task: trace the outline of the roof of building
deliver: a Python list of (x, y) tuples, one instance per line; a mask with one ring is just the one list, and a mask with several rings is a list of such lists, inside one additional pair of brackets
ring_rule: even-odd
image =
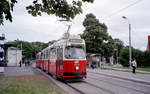
[(22, 50), (19, 48), (13, 47), (9, 47), (8, 50)]

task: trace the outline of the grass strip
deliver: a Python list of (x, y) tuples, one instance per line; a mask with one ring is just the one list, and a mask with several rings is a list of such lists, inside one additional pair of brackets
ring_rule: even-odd
[(67, 94), (64, 91), (55, 85), (47, 78), (41, 75), (31, 75), (33, 76), (29, 75), (31, 76), (26, 76), (10, 77), (0, 77), (0, 94)]

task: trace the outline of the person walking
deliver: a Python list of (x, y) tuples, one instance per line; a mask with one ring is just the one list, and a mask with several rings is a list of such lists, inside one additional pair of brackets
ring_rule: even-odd
[(29, 68), (30, 65), (30, 61), (28, 59), (27, 64)]
[(22, 66), (21, 60), (19, 63), (20, 67)]
[(136, 59), (134, 59), (131, 63), (132, 69), (132, 73), (136, 74), (135, 73), (135, 71), (137, 66)]

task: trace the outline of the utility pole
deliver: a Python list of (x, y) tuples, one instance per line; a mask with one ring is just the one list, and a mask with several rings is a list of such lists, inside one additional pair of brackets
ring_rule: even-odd
[(22, 54), (22, 42), (21, 44), (21, 62), (20, 66), (23, 64), (22, 59), (23, 55)]
[(128, 18), (124, 16), (122, 16), (122, 18), (127, 20), (129, 27), (129, 66), (131, 67), (132, 54), (131, 45), (131, 26), (130, 22)]

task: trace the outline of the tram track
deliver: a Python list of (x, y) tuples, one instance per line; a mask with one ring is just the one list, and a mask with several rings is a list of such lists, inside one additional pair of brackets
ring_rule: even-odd
[(97, 73), (88, 71), (88, 73), (91, 73), (101, 75), (108, 77), (110, 77), (124, 80), (135, 82), (144, 84), (149, 85), (150, 85), (150, 82), (145, 81), (137, 79), (130, 78), (124, 77), (120, 77), (115, 75), (111, 75), (102, 73)]
[[(56, 80), (57, 79), (51, 75), (49, 75), (41, 70), (36, 68), (34, 69), (33, 70), (37, 71), (35, 72), (40, 72), (40, 74), (46, 77), (51, 80), (53, 84), (57, 85)], [(74, 87), (65, 81), (58, 79), (60, 80), (57, 80), (58, 81), (65, 84), (66, 85), (72, 89), (78, 93), (74, 93), (76, 94), (86, 94), (86, 93), (80, 90), (75, 87)], [(58, 86), (61, 88), (63, 87)], [(69, 94), (70, 94), (70, 93), (69, 92)]]
[[(77, 88), (76, 87), (76, 86), (71, 85), (71, 83), (61, 80), (57, 80), (63, 83), (71, 88), (75, 91), (79, 93), (77, 94), (86, 94), (86, 93)], [(102, 88), (90, 83), (85, 81), (81, 81), (81, 83), (84, 83), (95, 88), (97, 88), (109, 93), (110, 94), (116, 94), (106, 89)], [(46, 73), (40, 70), (37, 70), (41, 72), (41, 74), (42, 74), (47, 77), (49, 77), (47, 78), (52, 77), (53, 81), (55, 80), (56, 80), (53, 76), (49, 75)], [(50, 79), (50, 80), (51, 80), (52, 79)], [(53, 83), (54, 83), (55, 82), (53, 82)]]
[(98, 81), (102, 81), (109, 84), (116, 86), (117, 86), (128, 89), (138, 92), (140, 92), (144, 94), (146, 94), (148, 93), (137, 89), (131, 88), (117, 84), (110, 82), (102, 80), (97, 79), (92, 77), (88, 77), (89, 79), (93, 79)]
[[(59, 81), (63, 83), (75, 91), (79, 93), (77, 94), (86, 94), (86, 93), (77, 88), (75, 88), (77, 87), (70, 84), (72, 83), (65, 81), (59, 79)], [(85, 81), (82, 81), (80, 82), (86, 84), (95, 88), (97, 88), (101, 90), (109, 93), (110, 94), (116, 94), (104, 88), (98, 86)], [(56, 80), (53, 76), (49, 75), (46, 73), (38, 69), (36, 70), (38, 71), (43, 75), (46, 77), (48, 77), (51, 81), (52, 79), (53, 83), (55, 83), (54, 80)]]
[(80, 94), (86, 94), (86, 93), (78, 89), (66, 82), (65, 83), (66, 85), (70, 87), (76, 91)]
[[(93, 74), (93, 71), (90, 77), (89, 75), (87, 80), (83, 80), (79, 82), (70, 82), (61, 80), (57, 80), (52, 76), (51, 76), (44, 72), (40, 70), (37, 71), (40, 71), (40, 73), (49, 78), (51, 78), (49, 79), (53, 81), (53, 83), (54, 83), (60, 87), (61, 88), (62, 88), (64, 87), (59, 85), (61, 84), (62, 86), (62, 83), (65, 87), (67, 86), (68, 91), (65, 92), (68, 92), (69, 90), (69, 94), (72, 94), (72, 91), (70, 93), (70, 89), (71, 90), (75, 91), (76, 93), (73, 94), (88, 94), (89, 92), (90, 91), (86, 91), (84, 92), (85, 89), (82, 89), (82, 87), (83, 85), (83, 88), (87, 88), (91, 87), (92, 90), (92, 88), (98, 90), (99, 90), (103, 92), (107, 92), (104, 94), (115, 94), (115, 91), (112, 91), (107, 88), (104, 87), (99, 85), (96, 83), (91, 83), (94, 81), (101, 82), (109, 84), (113, 86), (117, 86), (123, 88), (127, 88), (125, 89), (140, 93), (141, 94), (147, 94), (149, 93), (141, 89), (140, 90), (135, 88), (131, 88), (124, 85), (120, 85), (118, 82), (118, 84), (114, 82), (106, 81), (108, 79), (97, 79), (100, 77), (100, 73), (99, 75)], [(114, 78), (115, 81), (115, 78), (114, 77), (110, 77), (110, 78)], [(145, 86), (145, 88), (148, 88), (148, 86)], [(124, 80), (121, 82), (124, 83)], [(92, 81), (88, 81), (88, 79), (90, 80)], [(139, 83), (139, 85), (138, 88), (140, 85)], [(79, 85), (80, 83), (81, 85)]]
[(83, 81), (83, 83), (85, 83), (89, 85), (102, 90), (111, 94), (116, 94), (112, 92), (111, 91), (104, 88), (98, 86), (94, 84), (90, 83), (86, 81)]
[[(108, 92), (105, 94), (116, 94), (104, 88), (98, 86), (94, 84), (90, 83), (86, 81), (81, 81), (81, 83), (83, 83), (89, 86), (86, 87), (91, 86), (95, 88), (99, 89), (105, 92)], [(88, 94), (78, 89), (74, 86), (70, 85), (72, 84), (67, 83), (66, 84), (77, 91), (81, 94)]]
[[(119, 78), (115, 76), (108, 75), (106, 74), (107, 75), (104, 74), (91, 72), (88, 71), (88, 73), (95, 74), (100, 75), (111, 78), (116, 79), (124, 80), (125, 81), (136, 82), (138, 81), (135, 81), (129, 80), (122, 78), (119, 77)], [(146, 85), (150, 85), (149, 83), (144, 83), (138, 82), (140, 84)], [(94, 75), (94, 76), (95, 76), (96, 75)], [(89, 77), (89, 76), (88, 75), (88, 77)], [(97, 77), (98, 77), (98, 76), (97, 75)], [(122, 80), (122, 82), (123, 82), (123, 81)], [(142, 85), (142, 87), (143, 87), (143, 86)], [(144, 85), (144, 87), (145, 87), (145, 86)]]

